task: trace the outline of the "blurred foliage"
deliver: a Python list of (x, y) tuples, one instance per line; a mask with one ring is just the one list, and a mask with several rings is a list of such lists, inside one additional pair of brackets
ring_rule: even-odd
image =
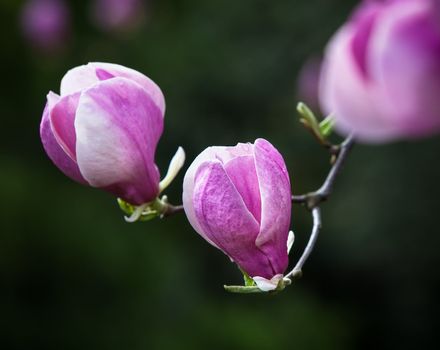
[[(329, 37), (343, 21), (356, 1), (345, 0), (269, 1), (257, 0), (165, 0), (150, 2), (148, 20), (137, 32), (113, 34), (98, 31), (88, 19), (90, 2), (72, 1), (72, 34), (64, 51), (49, 55), (34, 51), (23, 39), (17, 21), (23, 1), (3, 0), (0, 4), (0, 36), (2, 56), (0, 169), (1, 219), (0, 223), (1, 349), (339, 349), (410, 349), (427, 347), (436, 340), (435, 324), (439, 309), (440, 276), (436, 268), (440, 262), (437, 218), (440, 170), (436, 151), (440, 146), (440, 139), (373, 147), (357, 146), (337, 183), (331, 202), (323, 206), (324, 227), (317, 247), (306, 266), (304, 277), (275, 297), (225, 294), (221, 285), (241, 283), (241, 275), (222, 253), (208, 245), (193, 231), (183, 215), (146, 223), (126, 224), (114, 198), (103, 192), (83, 187), (64, 177), (51, 163), (40, 146), (38, 127), (48, 90), (58, 91), (61, 77), (69, 68), (92, 61), (110, 61), (137, 69), (151, 77), (163, 88), (167, 102), (166, 129), (156, 157), (163, 174), (178, 144), (185, 147), (188, 163), (208, 145), (229, 145), (262, 137), (267, 138), (282, 152), (288, 164), (295, 194), (311, 190), (318, 186), (328, 170), (328, 157), (300, 125), (296, 112), (295, 82), (303, 61), (322, 50)], [(292, 261), (298, 257), (308, 236), (311, 222), (307, 211), (295, 205), (292, 224), (296, 235)], [(167, 192), (172, 203), (180, 203), (182, 173)]]

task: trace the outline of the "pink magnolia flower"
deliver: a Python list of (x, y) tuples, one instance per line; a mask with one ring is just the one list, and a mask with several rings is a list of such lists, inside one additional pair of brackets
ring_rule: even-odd
[(61, 48), (64, 44), (69, 34), (70, 28), (70, 12), (64, 0), (28, 0), (23, 7), (21, 15), (21, 26), (24, 35), (31, 45), (39, 49), (47, 51), (55, 50)]
[(321, 76), (320, 97), (323, 108), (326, 112), (333, 113), (336, 120), (336, 126), (343, 133), (355, 132), (358, 138), (367, 142), (383, 142), (401, 138), (412, 138), (426, 136), (440, 131), (440, 8), (437, 0), (385, 0), (383, 1), (364, 1), (351, 18), (334, 36), (327, 47)]
[(224, 252), (264, 290), (275, 289), (288, 264), (288, 252), (287, 245), (291, 212), (291, 192), (289, 176), (282, 155), (265, 139), (257, 139), (253, 145), (240, 143), (233, 147), (209, 147), (196, 158), (185, 175), (183, 187), (183, 205), (189, 221), (195, 230), (211, 244)]
[(140, 26), (145, 19), (146, 15), (146, 5), (144, 0), (94, 0), (92, 10), (92, 18), (94, 23), (103, 30), (108, 30), (125, 31), (135, 29)]
[(156, 147), (163, 130), (165, 104), (163, 95), (159, 87), (151, 79), (136, 71), (116, 64), (102, 63), (89, 63), (88, 65), (80, 66), (68, 71), (61, 81), (60, 95), (50, 92), (47, 97), (47, 103), (43, 113), (40, 129), (41, 139), (45, 150), (49, 157), (62, 172), (77, 182), (106, 190), (134, 205), (139, 205), (155, 199), (159, 192), (159, 172), (154, 160)]

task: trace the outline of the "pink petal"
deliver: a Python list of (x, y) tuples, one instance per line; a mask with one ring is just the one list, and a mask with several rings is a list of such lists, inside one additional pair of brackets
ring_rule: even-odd
[(382, 142), (404, 137), (414, 137), (432, 134), (440, 130), (440, 102), (438, 97), (440, 90), (440, 27), (437, 1), (423, 0), (367, 2), (368, 6), (361, 6), (352, 20), (342, 27), (328, 45), (324, 67), (321, 77), (320, 98), (325, 111), (334, 114), (337, 128), (344, 133), (355, 132), (358, 139), (370, 142)]
[(196, 216), (194, 206), (193, 204), (195, 179), (196, 173), (202, 163), (215, 159), (216, 150), (220, 147), (208, 147), (196, 157), (190, 166), (187, 170), (184, 177), (183, 185), (182, 200), (186, 216), (192, 227), (206, 240), (211, 244), (217, 248), (220, 249), (204, 232), (201, 227)]
[(223, 163), (233, 159), (236, 154), (238, 156), (253, 155), (253, 145), (240, 143), (237, 146), (233, 147), (216, 146), (207, 148), (196, 157), (193, 162), (187, 170), (184, 178), (183, 187), (182, 199), (184, 206), (186, 215), (193, 228), (206, 240), (215, 247), (219, 248), (215, 243), (211, 241), (209, 237), (205, 235), (197, 220), (193, 204), (194, 190), (194, 181), (196, 173), (201, 164), (207, 161), (211, 161), (216, 159), (221, 161)]
[(274, 274), (266, 256), (254, 244), (259, 231), (259, 224), (249, 211), (240, 195), (228, 176), (220, 161), (216, 160), (201, 164), (194, 180), (194, 191), (193, 204), (196, 217), (199, 224), (205, 235), (236, 262), (239, 266), (251, 276), (259, 276), (271, 278)]
[(227, 162), (224, 166), (227, 174), (242, 198), (247, 208), (252, 214), (259, 224), (260, 223), (261, 217), (261, 205), (259, 184), (255, 167), (254, 157), (249, 155), (250, 156), (239, 156)]
[(159, 179), (159, 172), (154, 162), (154, 158), (156, 147), (163, 130), (163, 121), (162, 114), (148, 93), (138, 84), (125, 78), (115, 78), (103, 81), (82, 93), (76, 116), (75, 125), (77, 140), (76, 149), (77, 161), (82, 174), (92, 186), (103, 188), (111, 192), (132, 204), (138, 205), (152, 200), (158, 195)]
[(49, 115), (54, 103), (55, 103), (59, 100), (59, 96), (52, 94), (51, 99), (53, 103), (47, 103), (43, 113), (40, 128), (40, 135), (44, 149), (49, 157), (53, 162), (65, 175), (82, 184), (87, 185), (87, 181), (83, 177), (80, 172), (77, 163), (69, 156), (65, 153), (56, 140), (52, 131)]
[(362, 75), (368, 80), (367, 50), (369, 46), (371, 34), (375, 22), (382, 4), (374, 2), (364, 2), (357, 12), (361, 14), (358, 17), (355, 12), (352, 25), (353, 27), (353, 35), (351, 43), (351, 46), (353, 57)]
[(96, 69), (90, 64), (78, 66), (69, 70), (64, 76), (61, 81), (60, 90), (61, 96), (69, 95), (83, 90), (90, 87), (100, 81), (96, 74)]
[[(74, 94), (61, 97), (55, 105), (53, 105), (50, 111), (50, 116), (53, 133), (58, 143), (67, 155), (72, 158), (72, 160), (76, 162), (76, 136), (74, 124), (76, 111), (80, 95), (78, 92)], [(54, 93), (49, 93), (48, 98), (49, 101), (53, 100)]]
[(438, 17), (433, 17), (431, 5), (428, 1), (408, 1), (404, 3), (396, 3), (384, 9), (381, 20), (376, 27), (374, 44), (371, 48), (371, 61), (376, 80), (380, 83), (387, 98), (390, 102), (387, 112), (389, 118), (399, 129), (397, 135), (418, 136), (431, 134), (438, 131), (440, 127), (440, 101), (438, 97), (440, 92), (440, 24), (436, 21)]
[(116, 77), (123, 77), (131, 80), (137, 83), (143, 87), (151, 97), (161, 111), (162, 117), (165, 112), (165, 102), (163, 94), (160, 88), (150, 79), (141, 73), (137, 71), (120, 65), (108, 63), (95, 62), (85, 65), (76, 67), (68, 71), (61, 81), (61, 96), (74, 93), (90, 87), (98, 82)]
[(280, 153), (267, 141), (263, 139), (257, 139), (254, 144), (255, 160), (256, 168), (261, 196), (261, 220), (260, 231), (255, 243), (259, 248), (269, 259), (275, 274), (283, 273), (287, 267), (288, 263), (288, 257), (286, 247), (289, 231), (291, 212), (291, 191), (290, 182), (285, 163)]
[(321, 73), (320, 90), (320, 100), (323, 111), (328, 114), (333, 114), (336, 120), (335, 128), (346, 135), (355, 131), (357, 138), (379, 142), (394, 137), (397, 127), (385, 117), (384, 111), (387, 107), (381, 104), (377, 96), (379, 92), (375, 81), (367, 80), (363, 74), (352, 54), (351, 43), (354, 34), (351, 26), (346, 25), (333, 37), (327, 47)]

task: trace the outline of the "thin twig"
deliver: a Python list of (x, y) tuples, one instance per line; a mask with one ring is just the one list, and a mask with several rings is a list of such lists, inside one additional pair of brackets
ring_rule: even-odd
[(165, 211), (162, 215), (162, 217), (168, 217), (180, 212), (184, 211), (184, 209), (183, 205), (172, 205), (168, 203), (167, 202), (167, 207)]
[(313, 250), (319, 234), (322, 225), (321, 212), (320, 207), (314, 207), (312, 210), (313, 221), (313, 225), (312, 232), (306, 247), (305, 248), (302, 255), (291, 272), (286, 275), (285, 278), (293, 279), (296, 277), (300, 277), (302, 273), (302, 268), (304, 264)]
[(322, 226), (322, 222), (320, 204), (328, 198), (332, 192), (335, 181), (348, 155), (354, 144), (354, 136), (349, 136), (338, 146), (329, 148), (330, 153), (336, 158), (323, 184), (318, 190), (304, 195), (292, 196), (292, 202), (305, 205), (312, 212), (313, 222), (313, 228), (307, 244), (301, 256), (295, 266), (285, 277), (290, 280), (292, 280), (297, 277), (301, 277), (303, 266), (313, 250)]
[(348, 155), (354, 144), (354, 140), (353, 136), (349, 136), (340, 144), (336, 159), (328, 174), (326, 179), (321, 187), (317, 190), (308, 194), (292, 196), (292, 202), (306, 205), (308, 209), (312, 209), (317, 206), (322, 202), (328, 199), (333, 189), (334, 184), (337, 177), (340, 172), (345, 161)]

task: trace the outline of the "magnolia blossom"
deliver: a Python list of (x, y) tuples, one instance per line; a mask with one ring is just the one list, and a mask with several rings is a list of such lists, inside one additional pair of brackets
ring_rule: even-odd
[(106, 190), (134, 205), (139, 205), (153, 200), (159, 194), (159, 172), (154, 159), (156, 147), (163, 130), (165, 106), (164, 97), (159, 87), (146, 76), (136, 71), (119, 65), (106, 63), (90, 63), (67, 71), (61, 82), (60, 94), (49, 92), (41, 123), (40, 134), (44, 148), (49, 157), (62, 172), (77, 182)]
[(288, 251), (287, 247), (291, 212), (291, 190), (289, 176), (282, 155), (265, 139), (257, 139), (254, 144), (240, 143), (233, 147), (209, 147), (196, 158), (185, 175), (183, 187), (183, 205), (189, 221), (193, 227), (203, 238), (226, 254), (264, 290), (275, 289), (288, 264)]
[(70, 28), (70, 12), (64, 0), (28, 0), (23, 7), (21, 15), (21, 27), (24, 35), (31, 45), (42, 50), (50, 51), (55, 50), (63, 46), (69, 34)]
[(321, 76), (320, 93), (321, 103), (325, 111), (334, 115), (337, 128), (344, 133), (354, 132), (358, 139), (368, 142), (383, 142), (395, 139), (421, 137), (440, 132), (440, 6), (438, 0), (385, 0), (383, 1), (364, 1), (349, 20), (334, 36), (327, 47)]
[(146, 5), (144, 0), (94, 0), (92, 10), (92, 19), (95, 24), (102, 29), (107, 30), (125, 31), (137, 28), (145, 20), (146, 12)]

